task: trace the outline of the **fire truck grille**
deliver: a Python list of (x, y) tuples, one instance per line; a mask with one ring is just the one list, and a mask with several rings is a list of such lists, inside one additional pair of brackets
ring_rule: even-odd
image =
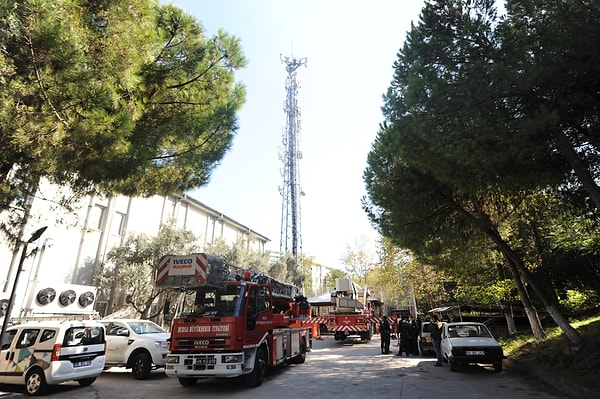
[(226, 337), (210, 338), (181, 338), (176, 341), (172, 351), (184, 351), (188, 350), (209, 349), (213, 349), (217, 350), (224, 349), (231, 349), (231, 337), (227, 336)]

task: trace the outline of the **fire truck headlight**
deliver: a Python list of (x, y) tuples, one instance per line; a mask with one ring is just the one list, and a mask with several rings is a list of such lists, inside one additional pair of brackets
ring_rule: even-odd
[(178, 364), (179, 362), (179, 356), (167, 356), (166, 363), (171, 364)]
[(222, 355), (222, 363), (241, 363), (242, 361), (242, 355), (240, 354), (232, 355), (234, 354), (224, 354), (226, 355)]

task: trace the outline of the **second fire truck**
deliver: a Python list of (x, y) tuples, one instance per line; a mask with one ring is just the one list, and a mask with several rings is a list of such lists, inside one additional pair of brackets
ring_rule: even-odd
[(377, 319), (374, 315), (375, 311), (371, 306), (372, 302), (368, 300), (368, 292), (366, 288), (362, 289), (355, 283), (349, 279), (345, 278), (338, 278), (336, 281), (336, 290), (332, 295), (331, 299), (334, 304), (334, 309), (323, 315), (309, 319), (308, 323), (315, 323), (324, 326), (328, 333), (333, 333), (335, 340), (345, 340), (348, 338), (356, 337), (364, 341), (370, 340), (375, 330)]
[(221, 258), (205, 254), (194, 254), (186, 256), (167, 255), (160, 259), (156, 282), (158, 287), (177, 288), (183, 292), (171, 329), (170, 348), (165, 371), (167, 376), (176, 377), (182, 386), (193, 386), (199, 378), (216, 377), (234, 377), (243, 376), (248, 386), (261, 386), (267, 368), (286, 363), (304, 363), (311, 346), (310, 327), (302, 326), (302, 318), (309, 315), (309, 305), (297, 287), (264, 275), (236, 269), (231, 271), (225, 261)]

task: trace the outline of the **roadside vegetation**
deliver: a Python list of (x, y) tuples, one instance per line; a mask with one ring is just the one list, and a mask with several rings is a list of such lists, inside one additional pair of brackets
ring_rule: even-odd
[[(579, 296), (590, 306), (600, 303), (600, 183), (600, 86), (597, 78), (600, 52), (588, 45), (593, 38), (600, 40), (599, 8), (595, 1), (537, 0), (507, 1), (500, 16), (494, 0), (427, 0), (418, 22), (414, 23), (398, 53), (392, 81), (384, 97), (383, 119), (369, 155), (363, 176), (367, 193), (362, 205), (370, 220), (384, 238), (381, 275), (401, 286), (408, 286), (431, 307), (458, 303), (494, 306), (499, 314), (511, 315), (515, 309), (527, 317), (534, 339), (544, 341), (547, 336), (545, 329), (550, 319), (575, 348), (589, 344), (571, 323), (574, 312), (562, 303)], [(419, 280), (424, 273), (431, 278)]]
[(573, 345), (557, 327), (546, 328), (546, 338), (542, 340), (537, 340), (530, 334), (522, 334), (506, 339), (501, 339), (500, 342), (504, 349), (506, 355), (517, 360), (531, 360), (535, 362), (537, 368), (541, 368), (552, 375), (557, 375), (574, 383), (587, 388), (594, 392), (600, 392), (600, 380), (597, 373), (600, 368), (600, 325), (600, 312), (597, 308), (594, 315), (571, 320), (571, 325), (583, 336), (583, 345)]

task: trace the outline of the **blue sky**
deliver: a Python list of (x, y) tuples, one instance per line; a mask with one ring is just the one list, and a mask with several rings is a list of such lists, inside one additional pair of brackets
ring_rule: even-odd
[(282, 183), (282, 162), (277, 158), (285, 125), (284, 103), (286, 71), (279, 55), (307, 58), (307, 66), (299, 68), (297, 78), (300, 85), (298, 103), (301, 110), (301, 136), (300, 147), (303, 157), (299, 162), (301, 188), (306, 194), (301, 201), (302, 250), (306, 255), (313, 256), (318, 263), (343, 269), (341, 259), (356, 242), (374, 243), (377, 235), (361, 207), (361, 198), (366, 194), (362, 177), (367, 157), (383, 117), (381, 113), (382, 98), (393, 77), (393, 64), (413, 21), (417, 23), (423, 0), (375, 0), (371, 1), (339, 0), (305, 0), (299, 1), (269, 0), (177, 0), (172, 3), (195, 16), (211, 37), (220, 28), (240, 38), (249, 66), (235, 75), (247, 88), (247, 102), (239, 114), (239, 129), (232, 148), (216, 169), (208, 185), (188, 193), (196, 199), (271, 239), (267, 249), (278, 252), (281, 223), (281, 197), (278, 190)]

